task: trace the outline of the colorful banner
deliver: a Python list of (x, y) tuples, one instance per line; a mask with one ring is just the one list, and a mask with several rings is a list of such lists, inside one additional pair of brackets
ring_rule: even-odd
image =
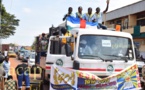
[(51, 77), (50, 82), (51, 82), (50, 86), (50, 90), (134, 90), (141, 89), (140, 79), (139, 77), (138, 68), (136, 64), (133, 65), (127, 68), (119, 73), (115, 75), (108, 76), (107, 78), (100, 78), (97, 76), (93, 74), (81, 71), (73, 70), (74, 69), (69, 69), (54, 65), (51, 68)]

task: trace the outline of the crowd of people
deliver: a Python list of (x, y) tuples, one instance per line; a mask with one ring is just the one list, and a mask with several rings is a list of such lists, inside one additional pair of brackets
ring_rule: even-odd
[(102, 12), (100, 12), (100, 8), (98, 7), (96, 8), (96, 12), (94, 13), (92, 13), (92, 8), (90, 7), (88, 8), (88, 12), (83, 14), (82, 10), (83, 12), (83, 9), (80, 5), (78, 8), (78, 12), (76, 12), (74, 16), (73, 12), (73, 8), (71, 7), (68, 8), (68, 13), (64, 15), (66, 16), (63, 17), (63, 21), (65, 21), (68, 16), (70, 16), (82, 19), (87, 21), (88, 22), (97, 22), (98, 24), (97, 28), (98, 26), (98, 28), (107, 29), (107, 27), (102, 24), (103, 20), (102, 21), (103, 14), (105, 14), (108, 10), (109, 4), (109, 0), (107, 0), (107, 5), (106, 9)]
[(23, 63), (18, 65), (15, 69), (15, 72), (17, 77), (18, 83), (18, 88), (17, 86), (17, 82), (14, 80), (13, 79), (12, 75), (10, 73), (10, 65), (11, 65), (9, 60), (9, 56), (6, 54), (4, 55), (0, 54), (0, 82), (2, 82), (5, 84), (0, 86), (3, 87), (4, 90), (21, 90), (22, 88), (22, 82), (25, 81), (26, 90), (30, 90), (30, 83), (29, 74), (29, 70), (28, 70), (29, 68), (27, 64), (26, 65), (24, 61)]

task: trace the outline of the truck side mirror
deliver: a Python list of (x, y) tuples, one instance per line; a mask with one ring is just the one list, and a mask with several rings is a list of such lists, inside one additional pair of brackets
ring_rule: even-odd
[(140, 54), (139, 50), (136, 48), (135, 47), (135, 51), (136, 59), (138, 59), (140, 55)]
[(68, 44), (65, 44), (65, 48), (66, 56), (71, 56), (73, 52), (72, 52), (70, 44), (66, 43)]

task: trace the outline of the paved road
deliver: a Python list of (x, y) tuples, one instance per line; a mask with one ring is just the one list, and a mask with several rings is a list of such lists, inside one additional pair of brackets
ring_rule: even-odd
[[(17, 65), (23, 63), (21, 61), (16, 59), (17, 58), (10, 58), (11, 66), (10, 73), (13, 77), (13, 79), (17, 81), (16, 74), (15, 73), (15, 69)], [(49, 90), (48, 86), (46, 85), (45, 85), (43, 90)], [(36, 77), (40, 78), (41, 75), (36, 75)], [(31, 75), (29, 76), (32, 78), (35, 76)], [(24, 86), (23, 89), (21, 90), (26, 90), (24, 88), (25, 88)]]

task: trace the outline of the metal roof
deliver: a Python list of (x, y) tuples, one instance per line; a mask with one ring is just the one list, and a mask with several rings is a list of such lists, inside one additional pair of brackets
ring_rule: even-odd
[(111, 11), (106, 14), (106, 21), (118, 18), (123, 17), (128, 15), (133, 14), (140, 12), (145, 11), (145, 0), (144, 0), (137, 2), (126, 6), (121, 8), (116, 9), (116, 10)]

